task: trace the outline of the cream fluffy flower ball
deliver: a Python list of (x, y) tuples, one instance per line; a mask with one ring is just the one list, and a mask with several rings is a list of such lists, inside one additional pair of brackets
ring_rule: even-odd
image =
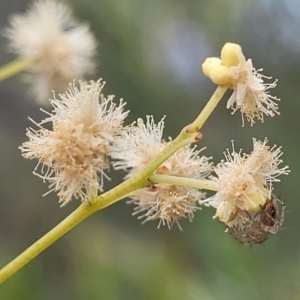
[[(167, 225), (170, 229), (175, 222), (180, 229), (179, 220), (183, 218), (193, 219), (195, 211), (199, 208), (198, 204), (200, 200), (205, 198), (205, 193), (195, 188), (183, 186), (159, 183), (155, 184), (149, 182), (149, 186), (139, 190), (130, 195), (131, 202), (135, 204), (134, 214), (140, 214), (139, 218), (143, 218), (145, 222), (151, 220), (159, 220), (158, 228), (161, 225)], [(130, 178), (139, 172), (167, 146), (169, 142), (167, 142), (162, 139), (164, 124), (163, 119), (156, 125), (153, 118), (148, 115), (146, 123), (140, 118), (137, 122), (123, 129), (121, 135), (117, 137), (112, 148), (112, 158), (117, 159), (112, 165), (118, 170), (125, 170), (129, 172), (125, 178)], [(188, 146), (180, 149), (160, 166), (154, 173), (188, 178), (203, 179), (208, 176), (211, 170), (211, 164), (208, 157), (198, 155), (203, 150), (197, 150)]]
[(84, 75), (92, 73), (95, 69), (95, 65), (93, 60), (96, 50), (96, 43), (94, 37), (89, 31), (89, 27), (85, 24), (80, 24), (72, 17), (70, 8), (64, 4), (48, 0), (33, 3), (29, 10), (23, 14), (17, 15), (13, 15), (10, 19), (10, 26), (6, 29), (5, 34), (9, 41), (9, 48), (21, 58), (31, 59), (32, 63), (28, 69), (27, 79), (32, 85), (32, 89), (38, 101), (43, 102), (48, 100), (51, 90), (62, 91), (66, 89), (68, 83), (75, 79), (83, 78)]
[(263, 208), (267, 200), (271, 198), (273, 187), (273, 183), (280, 181), (278, 177), (281, 175), (287, 175), (289, 171), (288, 167), (278, 167), (282, 162), (281, 158), (282, 154), (281, 148), (276, 146), (271, 147), (267, 146), (267, 138), (263, 142), (253, 139), (253, 151), (249, 154), (233, 151), (230, 153), (228, 149), (225, 153), (225, 159), (216, 166), (214, 170), (217, 176), (211, 178), (218, 185), (218, 190), (215, 195), (201, 202), (207, 203), (216, 208), (216, 217), (229, 227), (237, 225), (243, 226), (243, 223), (247, 222), (252, 214), (254, 215)]
[[(91, 196), (99, 191), (101, 192), (103, 187), (103, 178), (107, 176), (104, 171), (110, 167), (108, 159), (115, 136), (119, 134), (122, 128), (124, 120), (128, 113), (124, 108), (125, 103), (121, 101), (119, 105), (113, 103), (113, 96), (103, 97), (100, 93), (104, 85), (100, 80), (96, 82), (81, 83), (79, 88), (75, 87), (75, 82), (65, 94), (60, 95), (60, 99), (54, 98), (51, 102), (54, 108), (47, 118), (39, 123), (35, 123), (38, 129), (28, 128), (27, 133), (29, 141), (23, 143), (20, 148), (25, 158), (30, 159), (38, 159), (39, 161), (34, 173), (46, 181), (50, 183), (50, 191), (58, 192), (59, 200), (63, 205), (69, 202), (73, 197), (81, 199), (81, 201), (88, 203)], [(51, 130), (44, 127), (44, 123), (49, 123), (53, 126)]]

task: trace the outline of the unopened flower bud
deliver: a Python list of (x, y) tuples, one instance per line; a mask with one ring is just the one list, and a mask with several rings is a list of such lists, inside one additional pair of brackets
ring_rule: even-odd
[(240, 210), (236, 207), (232, 207), (234, 208), (232, 210), (228, 210), (228, 208), (224, 205), (221, 204), (217, 209), (216, 214), (216, 215), (221, 222), (226, 223), (233, 221), (236, 217), (239, 211)]
[(215, 67), (216, 66), (220, 66), (221, 64), (221, 60), (219, 58), (215, 57), (210, 57), (206, 59), (202, 65), (202, 69), (204, 74), (208, 77), (210, 77), (210, 75), (211, 69)]
[(269, 193), (267, 189), (265, 187), (263, 193), (259, 192), (258, 191), (252, 194), (248, 195), (249, 199), (251, 199), (251, 203), (249, 208), (248, 211), (250, 214), (254, 214), (261, 210), (263, 208), (265, 204), (268, 199), (268, 197), (267, 197)]
[(230, 80), (230, 73), (228, 68), (224, 66), (220, 65), (217, 65), (210, 69), (210, 78), (214, 83), (219, 85), (222, 84), (228, 84)]
[(221, 51), (221, 57), (222, 65), (223, 65), (227, 67), (237, 66), (239, 63), (238, 53), (242, 53), (242, 49), (240, 45), (232, 43), (226, 43), (223, 47)]

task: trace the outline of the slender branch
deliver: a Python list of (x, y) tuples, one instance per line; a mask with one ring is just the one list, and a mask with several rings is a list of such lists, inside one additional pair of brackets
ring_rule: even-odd
[(176, 138), (160, 153), (151, 161), (150, 161), (140, 173), (140, 175), (142, 178), (146, 176), (147, 178), (164, 162), (172, 155), (181, 148), (192, 143), (199, 141), (202, 139), (202, 135), (198, 132), (194, 133), (187, 133), (186, 128), (184, 128)]
[(3, 268), (0, 271), (0, 283), (4, 282), (4, 281), (15, 273), (44, 250), (56, 241), (62, 236), (69, 231), (79, 223), (93, 213), (94, 213), (93, 209), (85, 204), (82, 204), (72, 213), (60, 223), (41, 238), (23, 252)]
[(96, 212), (124, 198), (132, 192), (147, 185), (149, 176), (153, 173), (155, 169), (175, 152), (183, 146), (196, 140), (199, 134), (186, 134), (184, 129), (175, 140), (168, 145), (163, 152), (162, 152), (152, 161), (137, 175), (129, 179), (107, 192), (91, 200), (91, 205), (83, 204), (78, 208), (59, 224), (17, 257), (2, 269), (0, 271), (0, 283), (4, 282), (4, 281), (15, 273), (44, 250), (56, 241), (62, 236), (86, 218)]
[(154, 183), (163, 183), (173, 185), (179, 185), (192, 187), (200, 189), (204, 189), (208, 190), (217, 191), (218, 189), (216, 183), (210, 180), (204, 180), (189, 178), (173, 176), (157, 174), (154, 174), (149, 177), (150, 181)]
[(188, 134), (184, 128), (180, 133), (175, 140), (174, 140), (161, 152), (151, 161), (146, 165), (144, 169), (134, 176), (130, 178), (111, 190), (105, 193), (104, 195), (114, 194), (114, 198), (103, 198), (103, 195), (98, 196), (94, 201), (93, 204), (97, 206), (99, 210), (112, 204), (122, 199), (128, 195), (135, 190), (147, 186), (149, 176), (151, 176), (156, 169), (173, 154), (178, 150), (183, 147), (189, 144), (199, 140), (202, 138), (202, 135), (198, 133), (194, 133)]
[(210, 99), (207, 103), (206, 105), (199, 115), (189, 127), (188, 126), (187, 132), (191, 133), (194, 132), (198, 132), (202, 127), (205, 122), (208, 118), (219, 102), (225, 93), (229, 86), (225, 85), (219, 85)]
[(148, 180), (141, 181), (143, 180), (138, 181), (131, 178), (134, 180), (127, 180), (113, 189), (105, 193), (99, 197), (91, 201), (91, 205), (82, 204), (72, 213), (60, 223), (13, 260), (0, 270), (0, 284), (15, 273), (39, 254), (48, 247), (86, 218), (101, 209), (102, 209), (115, 202), (126, 197), (129, 193), (146, 185)]
[(107, 192), (91, 200), (91, 205), (89, 206), (83, 204), (70, 215), (54, 228), (22, 253), (0, 271), (0, 284), (8, 278), (48, 247), (70, 230), (86, 218), (97, 211), (102, 209), (122, 199), (135, 190), (147, 186), (149, 176), (167, 159), (180, 148), (199, 139), (199, 133), (188, 134), (183, 129), (176, 139), (172, 142), (138, 174), (129, 179)]
[[(90, 205), (83, 204), (60, 223), (17, 257), (6, 266), (0, 270), (0, 284), (15, 273), (44, 250), (73, 228), (82, 221), (97, 211), (102, 209), (124, 198), (131, 193), (136, 190), (147, 186), (149, 176), (153, 181), (162, 179), (162, 177), (158, 178), (157, 175), (152, 175), (155, 170), (174, 153), (181, 148), (191, 143), (201, 140), (203, 136), (197, 130), (202, 126), (225, 92), (228, 87), (218, 87), (208, 104), (204, 109), (205, 113), (201, 113), (191, 126), (182, 130), (175, 140), (172, 141), (161, 153), (145, 166), (143, 170), (136, 175), (107, 192), (91, 200)], [(210, 182), (191, 181), (191, 179), (184, 184), (195, 187), (216, 190), (216, 187)], [(21, 71), (21, 66), (25, 67), (29, 65), (29, 61), (21, 63), (17, 69), (18, 63), (7, 72), (2, 71), (2, 78), (7, 78), (13, 75), (12, 69)], [(181, 184), (187, 178), (181, 178), (180, 180)], [(175, 180), (173, 177), (173, 185)], [(1, 69), (0, 74), (1, 77)]]
[(5, 80), (19, 73), (24, 70), (31, 65), (32, 61), (32, 59), (28, 58), (19, 58), (5, 65), (0, 68), (0, 82)]

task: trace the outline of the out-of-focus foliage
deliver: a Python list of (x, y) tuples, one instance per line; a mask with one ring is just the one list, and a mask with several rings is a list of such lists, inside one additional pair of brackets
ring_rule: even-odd
[[(242, 45), (246, 57), (252, 58), (256, 68), (264, 67), (264, 73), (279, 79), (279, 84), (273, 93), (282, 98), (279, 117), (267, 118), (264, 124), (242, 127), (240, 114), (232, 116), (225, 108), (225, 100), (216, 110), (203, 129), (204, 138), (199, 146), (207, 146), (206, 155), (213, 155), (215, 163), (222, 157), (222, 153), (235, 139), (235, 147), (248, 151), (252, 144), (252, 136), (262, 140), (267, 135), (271, 144), (283, 145), (285, 163), (290, 166), (292, 173), (275, 186), (275, 191), (287, 204), (286, 222), (281, 232), (262, 245), (251, 247), (239, 245), (232, 237), (225, 233), (222, 225), (211, 218), (214, 210), (206, 208), (198, 212), (193, 223), (182, 221), (183, 233), (174, 227), (172, 232), (165, 228), (157, 230), (154, 222), (143, 225), (131, 215), (133, 208), (122, 201), (89, 218), (43, 253), (0, 287), (0, 299), (57, 299), (103, 299), (107, 300), (126, 299), (206, 299), (211, 300), (222, 299), (300, 299), (300, 226), (298, 192), (300, 174), (299, 157), (300, 145), (298, 115), (300, 108), (298, 97), (300, 70), (300, 10), (297, 0), (264, 0), (254, 1), (222, 0), (183, 1), (139, 0), (72, 0), (71, 4), (77, 17), (89, 23), (100, 43), (98, 55), (98, 73), (92, 80), (102, 76), (107, 83), (104, 92), (125, 99), (131, 112), (128, 122), (152, 113), (158, 121), (163, 115), (167, 115), (165, 137), (175, 136), (181, 128), (191, 122), (205, 104), (215, 88), (202, 74), (200, 66), (206, 56), (218, 56), (224, 42), (236, 42)], [(0, 264), (5, 264), (54, 226), (79, 205), (75, 202), (60, 209), (55, 195), (41, 196), (48, 189), (40, 180), (31, 174), (35, 163), (23, 160), (17, 147), (25, 140), (25, 128), (29, 126), (28, 115), (37, 120), (44, 117), (27, 92), (28, 87), (20, 82), (21, 75), (0, 84), (0, 202)], [(22, 0), (14, 1), (2, 0), (0, 4), (0, 26), (6, 26), (8, 14), (24, 11), (28, 3)], [(14, 58), (11, 54), (5, 54), (5, 40), (1, 37), (0, 50), (1, 66)], [(110, 173), (114, 180), (106, 184), (108, 188), (121, 181), (121, 174)]]

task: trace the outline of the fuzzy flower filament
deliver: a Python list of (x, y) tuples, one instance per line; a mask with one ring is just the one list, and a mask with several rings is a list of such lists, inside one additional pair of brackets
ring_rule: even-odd
[(213, 57), (207, 58), (203, 64), (202, 67), (204, 74), (212, 80), (215, 84), (228, 86), (228, 88), (233, 90), (233, 92), (227, 103), (227, 108), (232, 108), (233, 113), (240, 109), (242, 116), (243, 124), (244, 126), (244, 115), (252, 127), (256, 119), (264, 123), (264, 115), (272, 117), (279, 114), (278, 109), (278, 98), (269, 94), (270, 89), (276, 87), (277, 81), (270, 83), (265, 83), (264, 79), (272, 79), (259, 73), (260, 70), (256, 70), (253, 66), (251, 59), (246, 60), (246, 59), (242, 52), (242, 48), (238, 44), (228, 43), (223, 46), (221, 53), (221, 58)]
[[(113, 103), (113, 96), (103, 97), (100, 93), (105, 83), (100, 81), (87, 83), (80, 82), (80, 88), (75, 87), (75, 81), (65, 94), (60, 95), (60, 99), (54, 98), (51, 102), (54, 108), (47, 118), (38, 124), (34, 122), (39, 128), (36, 130), (32, 128), (27, 129), (27, 134), (29, 141), (23, 143), (20, 148), (25, 158), (30, 159), (38, 158), (39, 162), (34, 173), (50, 183), (50, 191), (58, 192), (59, 200), (63, 206), (70, 201), (73, 197), (78, 198), (82, 201), (88, 203), (92, 194), (103, 189), (103, 178), (107, 176), (104, 171), (109, 168), (108, 156), (111, 150), (111, 146), (116, 135), (121, 131), (123, 122), (128, 113), (127, 111), (123, 111), (125, 103), (121, 101), (119, 105)], [(52, 123), (52, 131), (44, 127), (45, 123)]]
[(229, 88), (233, 89), (233, 93), (227, 103), (227, 108), (232, 108), (234, 113), (240, 109), (242, 116), (244, 115), (251, 126), (255, 123), (254, 119), (258, 119), (259, 121), (264, 122), (264, 115), (272, 117), (280, 114), (278, 111), (278, 98), (269, 94), (269, 90), (277, 86), (277, 81), (270, 83), (264, 83), (264, 79), (270, 79), (270, 78), (259, 73), (260, 70), (255, 70), (251, 59), (246, 60), (242, 52), (238, 52), (239, 65), (229, 68), (230, 74), (230, 83)]
[(283, 162), (280, 158), (282, 154), (280, 147), (274, 146), (270, 148), (267, 144), (267, 138), (263, 142), (253, 139), (253, 150), (251, 154), (247, 154), (233, 151), (231, 154), (228, 149), (225, 153), (225, 159), (216, 166), (214, 170), (217, 176), (210, 178), (216, 182), (219, 191), (213, 196), (201, 202), (207, 203), (216, 208), (216, 217), (229, 227), (236, 225), (242, 225), (249, 220), (250, 215), (253, 215), (262, 209), (267, 200), (271, 198), (273, 187), (273, 182), (279, 182), (279, 175), (287, 175), (289, 171), (287, 166), (280, 168), (279, 165)]
[(96, 52), (96, 42), (87, 25), (78, 23), (71, 14), (69, 7), (64, 4), (48, 0), (34, 2), (28, 11), (23, 14), (17, 15), (13, 15), (10, 19), (10, 26), (6, 29), (5, 34), (9, 42), (9, 47), (12, 52), (16, 53), (19, 57), (32, 60), (31, 66), (27, 68), (27, 81), (32, 83), (32, 90), (38, 101), (43, 103), (48, 100), (51, 90), (55, 89), (61, 91), (65, 90), (68, 83), (75, 79), (81, 79), (86, 74), (91, 74), (95, 69), (93, 58)]
[[(167, 225), (170, 229), (175, 222), (180, 229), (179, 220), (183, 218), (193, 219), (195, 211), (199, 209), (198, 204), (199, 200), (204, 199), (205, 193), (197, 189), (190, 187), (160, 183), (156, 184), (149, 182), (149, 186), (135, 192), (130, 196), (132, 200), (129, 202), (135, 204), (134, 214), (140, 214), (140, 218), (144, 219), (144, 222), (159, 219), (158, 228), (162, 225)], [(163, 119), (156, 125), (153, 118), (148, 115), (146, 123), (141, 119), (129, 126), (125, 127), (120, 136), (115, 139), (112, 154), (112, 158), (117, 159), (113, 163), (114, 168), (118, 170), (122, 169), (128, 171), (126, 178), (130, 178), (140, 171), (170, 143), (162, 139), (164, 124)], [(155, 174), (159, 174), (202, 179), (208, 176), (211, 170), (211, 164), (206, 156), (198, 156), (202, 150), (198, 150), (187, 146), (182, 148), (173, 155), (156, 170)]]

